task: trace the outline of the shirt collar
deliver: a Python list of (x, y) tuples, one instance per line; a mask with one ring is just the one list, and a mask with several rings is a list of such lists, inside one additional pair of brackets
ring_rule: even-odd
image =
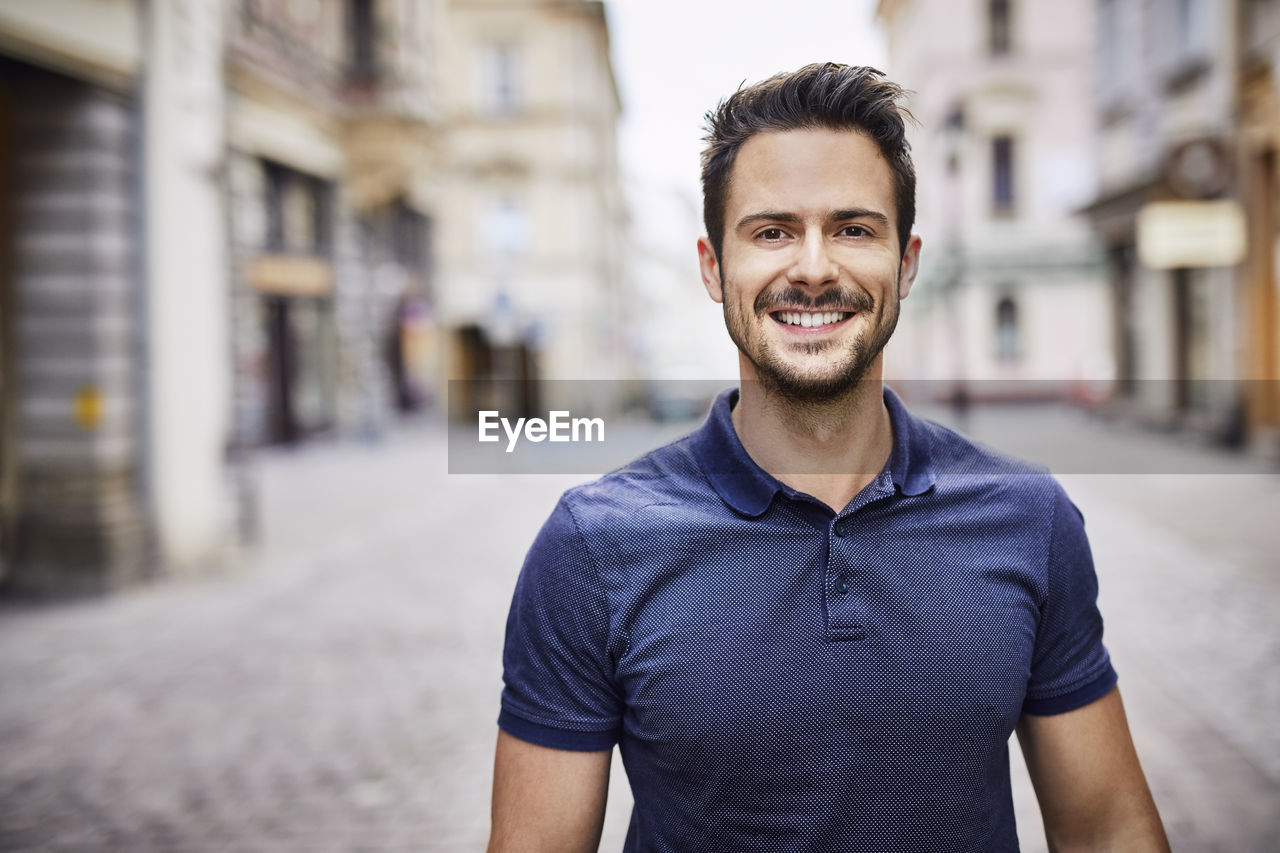
[(884, 389), (884, 400), (890, 415), (894, 436), (894, 443), (889, 464), (894, 483), (904, 495), (915, 496), (925, 493), (933, 486), (936, 480), (931, 458), (931, 434), (926, 423), (911, 414), (895, 393), (887, 385)]
[[(715, 490), (726, 503), (738, 512), (749, 517), (758, 517), (766, 511), (779, 491), (792, 492), (786, 486), (758, 466), (746, 452), (737, 435), (731, 419), (731, 411), (738, 399), (738, 389), (729, 389), (718, 395), (704, 424), (692, 434), (692, 450)], [(893, 444), (888, 466), (894, 485), (905, 495), (919, 495), (929, 490), (936, 480), (930, 463), (928, 430), (908, 411), (893, 391), (885, 387), (884, 398), (892, 422)]]

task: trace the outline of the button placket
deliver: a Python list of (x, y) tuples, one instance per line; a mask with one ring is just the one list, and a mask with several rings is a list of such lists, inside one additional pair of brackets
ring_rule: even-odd
[(856, 575), (850, 560), (853, 543), (853, 524), (849, 517), (834, 520), (832, 526), (826, 582), (824, 590), (826, 600), (828, 639), (860, 639), (865, 636), (865, 611), (860, 596), (856, 595), (854, 579)]

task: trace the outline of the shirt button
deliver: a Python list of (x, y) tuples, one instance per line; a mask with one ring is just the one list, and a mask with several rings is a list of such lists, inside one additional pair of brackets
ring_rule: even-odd
[(838, 537), (844, 537), (849, 535), (851, 531), (851, 526), (847, 523), (847, 519), (843, 519), (836, 522), (833, 529), (834, 534)]
[(834, 590), (836, 594), (841, 595), (847, 594), (850, 589), (846, 575), (840, 575), (837, 579), (834, 586)]

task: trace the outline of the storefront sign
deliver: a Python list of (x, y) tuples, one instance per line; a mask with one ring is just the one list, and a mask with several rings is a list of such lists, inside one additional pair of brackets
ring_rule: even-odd
[(1137, 218), (1137, 245), (1140, 261), (1149, 268), (1156, 269), (1232, 266), (1244, 260), (1246, 246), (1246, 225), (1244, 212), (1240, 204), (1232, 200), (1211, 201), (1165, 201), (1148, 203), (1139, 210)]
[(285, 255), (262, 255), (249, 262), (246, 272), (246, 279), (254, 289), (261, 293), (284, 296), (321, 297), (329, 295), (333, 286), (333, 275), (331, 266), (325, 261), (314, 258)]

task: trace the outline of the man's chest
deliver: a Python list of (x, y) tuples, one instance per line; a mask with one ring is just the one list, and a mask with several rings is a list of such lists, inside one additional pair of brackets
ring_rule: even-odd
[(742, 764), (741, 770), (777, 751), (787, 757), (834, 748), (882, 764), (911, 764), (938, 748), (971, 750), (976, 760), (1003, 746), (1017, 721), (1030, 671), (1038, 619), (1034, 550), (997, 530), (957, 529), (936, 525), (917, 529), (868, 523), (839, 534), (799, 529), (757, 537), (700, 536), (672, 549), (652, 565), (626, 613), (627, 646), (618, 659), (617, 682), (627, 704), (626, 734), (658, 752), (677, 750), (693, 763)]

